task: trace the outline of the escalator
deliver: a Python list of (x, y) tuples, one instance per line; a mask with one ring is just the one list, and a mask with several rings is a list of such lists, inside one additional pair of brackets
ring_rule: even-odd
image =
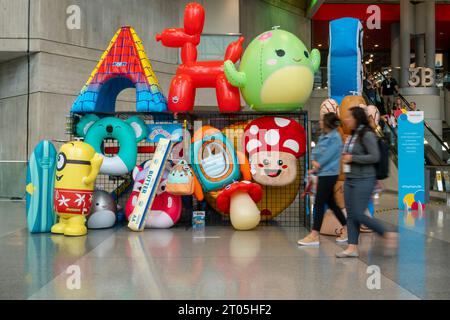
[[(424, 145), (425, 163), (429, 166), (445, 166), (449, 164), (450, 160), (450, 150), (448, 146), (433, 130), (425, 120), (424, 125), (424, 134), (425, 138)], [(384, 119), (379, 130), (377, 130), (378, 135), (388, 141), (390, 146), (391, 156), (397, 166), (397, 130), (389, 122)], [(398, 92), (398, 96), (402, 100), (408, 111), (413, 111), (408, 100)], [(367, 95), (363, 93), (364, 98), (368, 104), (376, 105)]]

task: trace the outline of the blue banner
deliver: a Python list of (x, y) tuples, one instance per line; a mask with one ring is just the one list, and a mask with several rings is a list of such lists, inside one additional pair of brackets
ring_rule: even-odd
[(411, 111), (404, 114), (400, 115), (398, 119), (398, 203), (399, 209), (408, 209), (417, 210), (419, 205), (424, 207), (425, 201), (425, 172), (424, 149), (424, 115), (423, 111)]

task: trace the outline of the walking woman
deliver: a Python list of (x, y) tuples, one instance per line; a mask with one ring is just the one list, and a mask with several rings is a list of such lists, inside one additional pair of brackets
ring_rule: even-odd
[(342, 142), (341, 137), (337, 129), (340, 123), (339, 119), (335, 113), (327, 113), (319, 123), (322, 133), (315, 148), (312, 150), (312, 168), (311, 173), (315, 173), (318, 177), (318, 181), (314, 209), (314, 217), (313, 228), (310, 234), (298, 241), (298, 245), (309, 246), (319, 245), (319, 235), (325, 211), (326, 204), (334, 213), (339, 221), (344, 227), (340, 236), (336, 241), (341, 242), (347, 242), (346, 219), (343, 213), (336, 203), (334, 196), (334, 187), (337, 181), (340, 169), (340, 163), (342, 151)]
[(386, 232), (383, 226), (374, 219), (366, 215), (365, 212), (371, 198), (376, 182), (376, 170), (375, 165), (379, 160), (380, 155), (376, 136), (369, 124), (368, 118), (364, 110), (360, 107), (352, 107), (344, 120), (347, 126), (352, 130), (352, 134), (347, 140), (345, 144), (343, 153), (344, 171), (346, 174), (346, 180), (344, 186), (344, 194), (347, 213), (348, 248), (342, 252), (335, 254), (339, 258), (358, 257), (358, 243), (360, 228), (361, 224), (366, 226), (387, 239), (393, 239), (395, 234), (391, 232)]

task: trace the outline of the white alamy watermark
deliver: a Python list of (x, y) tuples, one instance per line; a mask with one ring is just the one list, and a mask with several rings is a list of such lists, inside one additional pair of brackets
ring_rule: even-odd
[(80, 30), (81, 28), (81, 10), (79, 6), (77, 5), (71, 5), (67, 7), (66, 12), (68, 16), (66, 20), (66, 25), (69, 30)]
[(367, 267), (366, 272), (366, 273), (371, 275), (367, 278), (366, 285), (369, 290), (375, 290), (373, 289), (380, 290), (381, 288), (381, 274), (380, 267), (376, 265), (371, 265)]
[(81, 270), (79, 266), (77, 265), (71, 265), (67, 268), (65, 273), (69, 275), (66, 281), (66, 285), (67, 289), (72, 290), (80, 290), (81, 288)]
[(381, 29), (381, 8), (377, 5), (371, 5), (367, 7), (366, 12), (369, 16), (366, 21), (366, 25), (369, 30), (380, 29)]

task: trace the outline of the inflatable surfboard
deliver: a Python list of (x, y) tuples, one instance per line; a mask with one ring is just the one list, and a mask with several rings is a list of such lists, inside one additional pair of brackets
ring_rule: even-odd
[(43, 140), (36, 147), (30, 157), (27, 170), (26, 189), (26, 199), (27, 221), (28, 229), (31, 233), (50, 232), (51, 227), (56, 221), (56, 216), (53, 209), (53, 194), (57, 152), (51, 141)]

